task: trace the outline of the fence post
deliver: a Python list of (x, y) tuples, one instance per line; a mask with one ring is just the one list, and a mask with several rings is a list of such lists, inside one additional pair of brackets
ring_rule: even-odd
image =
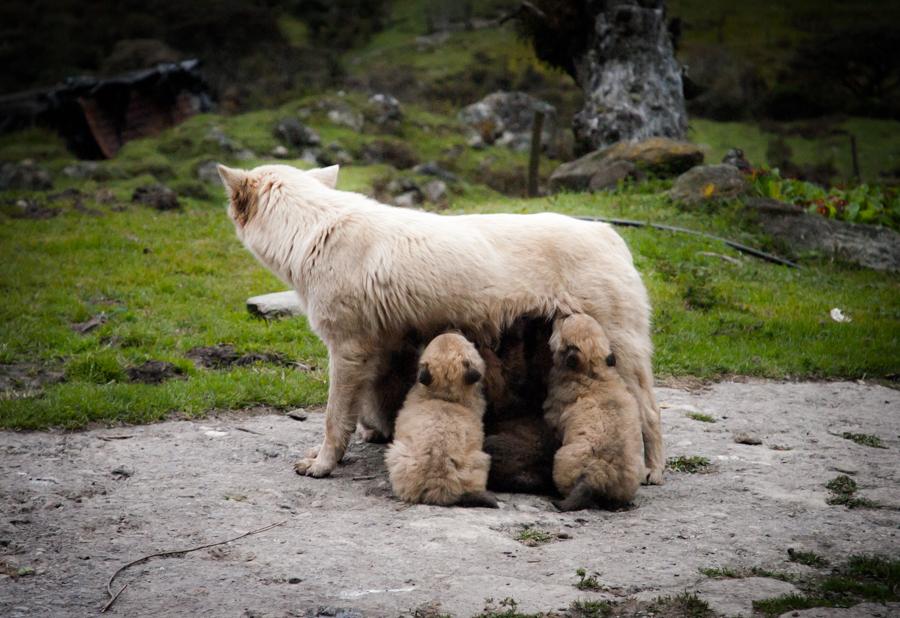
[(538, 181), (542, 134), (544, 116), (544, 112), (536, 109), (533, 117), (530, 155), (528, 173), (528, 197), (536, 197), (538, 194)]

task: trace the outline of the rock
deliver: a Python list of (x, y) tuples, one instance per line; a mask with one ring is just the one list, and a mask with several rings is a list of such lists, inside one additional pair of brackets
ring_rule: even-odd
[(146, 185), (136, 188), (132, 195), (132, 201), (146, 205), (161, 211), (181, 209), (181, 207), (176, 194), (173, 190), (161, 184)]
[(361, 131), (364, 124), (363, 116), (348, 108), (337, 108), (327, 111), (327, 119), (334, 124), (347, 127), (357, 131)]
[(557, 141), (556, 118), (556, 111), (553, 106), (523, 92), (501, 92), (493, 93), (479, 101), (467, 106), (460, 111), (458, 116), (469, 132), (469, 143), (473, 146), (497, 144), (506, 146), (518, 151), (527, 151), (530, 146), (532, 125), (535, 111), (542, 111), (544, 115), (542, 134), (542, 149), (545, 150)]
[(750, 445), (762, 445), (762, 440), (755, 436), (745, 432), (739, 432), (734, 434), (733, 438), (735, 443), (739, 444)]
[(672, 199), (689, 204), (698, 204), (705, 201), (723, 199), (731, 199), (747, 193), (750, 189), (750, 185), (742, 172), (732, 165), (724, 164), (717, 164), (694, 167), (678, 177), (668, 195)]
[(407, 169), (412, 167), (418, 163), (417, 157), (414, 151), (404, 142), (397, 140), (375, 140), (366, 144), (363, 148), (362, 155), (364, 160), (369, 163), (386, 163), (398, 169)]
[(83, 180), (87, 179), (96, 180), (109, 180), (113, 175), (110, 170), (103, 166), (98, 161), (78, 161), (78, 162), (65, 166), (62, 171), (65, 176), (77, 180)]
[(425, 184), (422, 188), (422, 192), (426, 200), (432, 203), (437, 204), (444, 202), (448, 196), (447, 184), (441, 180), (436, 179)]
[(214, 184), (221, 185), (221, 179), (218, 173), (217, 168), (218, 163), (215, 161), (206, 161), (198, 164), (196, 171), (196, 175), (200, 181), (209, 184)]
[(290, 290), (282, 292), (273, 293), (256, 296), (247, 299), (246, 306), (249, 312), (254, 315), (268, 319), (293, 316), (302, 314), (302, 310), (300, 305), (300, 301), (295, 291)]
[(234, 155), (236, 159), (243, 161), (251, 160), (257, 158), (256, 154), (252, 150), (245, 148), (240, 148)]
[(317, 132), (300, 122), (297, 118), (291, 117), (287, 117), (278, 121), (273, 131), (274, 136), (286, 144), (295, 147), (299, 148), (307, 146), (317, 146), (322, 142)]
[(308, 415), (303, 408), (296, 408), (298, 409), (291, 410), (286, 413), (286, 416), (294, 420), (299, 421), (305, 421), (308, 419)]
[(413, 208), (422, 203), (422, 194), (418, 191), (408, 191), (398, 195), (393, 198), (392, 202), (396, 207)]
[(752, 171), (752, 167), (745, 157), (743, 150), (736, 148), (731, 148), (723, 158), (722, 163), (734, 166), (743, 173), (749, 173)]
[(231, 344), (218, 344), (214, 346), (196, 347), (188, 351), (186, 356), (202, 367), (216, 369), (228, 368), (232, 366), (245, 366), (257, 363), (271, 363), (284, 366), (291, 364), (281, 353), (268, 352), (239, 354)]
[[(681, 67), (675, 58), (667, 23), (664, 0), (620, 0), (616, 2), (587, 3), (587, 18), (593, 22), (584, 28), (584, 42), (573, 44), (574, 57), (567, 69), (584, 91), (584, 106), (573, 118), (575, 137), (584, 150), (603, 148), (621, 140), (640, 140), (655, 136), (682, 138), (687, 129)], [(549, 41), (559, 40), (551, 35), (544, 38)]]
[(587, 188), (591, 191), (598, 191), (617, 188), (619, 182), (631, 178), (639, 178), (641, 175), (634, 164), (628, 161), (621, 160), (605, 161), (595, 169), (594, 174), (590, 177)]
[(415, 166), (411, 169), (415, 173), (426, 175), (435, 176), (447, 182), (455, 182), (458, 180), (457, 176), (442, 167), (434, 161), (430, 161)]
[[(578, 159), (560, 165), (551, 175), (550, 182), (551, 189), (556, 190), (566, 189), (580, 191), (588, 189), (595, 174), (602, 174), (609, 179), (616, 178), (616, 183), (620, 176), (626, 172), (634, 178), (645, 172), (660, 175), (673, 175), (689, 169), (703, 161), (703, 153), (695, 144), (662, 138), (652, 138), (641, 142), (619, 142), (608, 148), (589, 153)], [(633, 165), (633, 170), (627, 166), (611, 166), (616, 161), (623, 161)], [(594, 186), (602, 186), (602, 176)]]
[(369, 98), (365, 111), (365, 115), (366, 119), (382, 129), (398, 129), (403, 120), (404, 115), (399, 101), (393, 96), (379, 93), (374, 95)]
[(94, 330), (106, 322), (108, 318), (105, 313), (102, 312), (81, 323), (76, 323), (71, 326), (72, 330), (80, 334), (86, 334)]
[(823, 217), (817, 214), (802, 213), (795, 215), (771, 215), (758, 218), (765, 232), (786, 244), (794, 254), (806, 252), (816, 252), (825, 256), (842, 260), (879, 271), (900, 271), (900, 234), (894, 230), (878, 226), (849, 223)]
[(274, 158), (283, 159), (289, 158), (290, 153), (286, 147), (282, 145), (277, 145), (271, 152), (271, 154)]
[(749, 208), (765, 213), (797, 214), (801, 214), (806, 211), (800, 206), (779, 201), (771, 198), (770, 197), (746, 197), (742, 200), (744, 207)]
[(337, 142), (332, 142), (320, 151), (316, 158), (317, 164), (323, 167), (327, 167), (333, 165), (347, 165), (353, 162), (353, 156)]
[(158, 384), (166, 380), (183, 374), (184, 371), (170, 362), (150, 360), (145, 362), (140, 365), (128, 368), (127, 373), (130, 381), (148, 384)]
[(47, 207), (32, 199), (20, 199), (15, 202), (15, 210), (9, 213), (11, 217), (19, 219), (30, 219), (34, 220), (49, 219), (58, 216), (62, 212), (60, 209)]
[(216, 145), (221, 150), (227, 153), (231, 153), (236, 151), (238, 147), (224, 132), (221, 128), (215, 126), (210, 128), (204, 138), (204, 141), (210, 142)]
[(709, 604), (715, 615), (732, 616), (750, 616), (754, 614), (752, 605), (753, 601), (765, 599), (798, 592), (792, 584), (771, 578), (755, 577), (742, 578), (712, 579), (703, 581), (697, 587), (698, 596)]
[(3, 163), (0, 167), (0, 191), (11, 190), (28, 190), (32, 191), (50, 189), (53, 183), (49, 173), (30, 159), (26, 159), (18, 163)]

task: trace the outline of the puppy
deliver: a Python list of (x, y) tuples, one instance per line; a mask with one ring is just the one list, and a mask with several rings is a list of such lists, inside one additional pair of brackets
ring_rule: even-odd
[(492, 457), (487, 486), (494, 491), (546, 494), (555, 493), (552, 475), (554, 453), (559, 446), (559, 442), (554, 433), (540, 417), (525, 416), (501, 421), (495, 425), (493, 434), (486, 437), (484, 443), (484, 450)]
[(634, 497), (645, 472), (642, 455), (641, 419), (638, 405), (615, 368), (616, 360), (603, 329), (593, 318), (583, 313), (557, 319), (550, 341), (554, 362), (550, 375), (548, 396), (544, 404), (545, 420), (555, 430), (563, 445), (554, 456), (553, 479), (556, 487), (565, 498), (556, 505), (563, 511), (577, 510), (594, 506), (612, 508), (630, 503)]
[(394, 493), (403, 501), (447, 506), (452, 505), (498, 507), (496, 498), (485, 490), (491, 458), (482, 450), (484, 435), (482, 422), (485, 408), (485, 401), (480, 382), (485, 370), (484, 362), (472, 343), (459, 334), (447, 333), (437, 337), (427, 345), (419, 362), (418, 381), (410, 391), (397, 417), (394, 440), (387, 451), (385, 459)]

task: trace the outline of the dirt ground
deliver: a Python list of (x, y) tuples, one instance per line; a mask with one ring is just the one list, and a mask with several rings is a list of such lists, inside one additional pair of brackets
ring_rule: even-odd
[[(557, 513), (546, 497), (501, 494), (501, 510), (408, 506), (392, 499), (382, 462), (383, 446), (356, 443), (333, 478), (319, 480), (295, 476), (291, 462), (321, 438), (324, 418), (315, 410), (302, 422), (280, 414), (238, 415), (73, 433), (0, 433), (0, 573), (0, 616), (95, 616), (106, 601), (106, 579), (121, 565), (145, 554), (213, 543), (278, 521), (285, 524), (230, 544), (170, 558), (155, 559), (127, 570), (113, 585), (129, 584), (109, 613), (124, 616), (400, 616), (430, 605), (455, 616), (470, 616), (484, 609), (486, 599), (515, 598), (521, 612), (565, 609), (574, 599), (651, 598), (694, 590), (721, 615), (750, 614), (752, 600), (791, 592), (792, 584), (766, 577), (714, 580), (697, 572), (705, 567), (760, 568), (804, 575), (813, 569), (788, 561), (787, 548), (815, 551), (837, 564), (854, 552), (900, 555), (900, 391), (855, 383), (787, 383), (761, 382), (720, 383), (699, 391), (658, 388), (669, 457), (703, 455), (714, 464), (706, 474), (668, 472), (664, 486), (643, 487), (633, 510)], [(851, 509), (826, 504), (825, 483), (841, 473), (855, 478), (860, 494), (880, 507)], [(529, 548), (513, 538), (525, 525), (563, 536)], [(602, 592), (576, 590), (578, 568), (597, 573)], [(843, 431), (878, 435), (887, 448), (871, 448), (840, 437)], [(874, 605), (828, 615), (888, 615), (899, 608)], [(735, 443), (734, 434), (742, 431), (762, 440), (759, 446)], [(691, 411), (715, 417), (712, 424), (688, 418)]]

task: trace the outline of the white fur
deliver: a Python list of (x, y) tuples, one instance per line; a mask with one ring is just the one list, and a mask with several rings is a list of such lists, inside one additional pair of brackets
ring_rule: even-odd
[(329, 473), (342, 455), (361, 408), (370, 405), (375, 357), (412, 328), (424, 333), (453, 325), (494, 338), (519, 315), (584, 312), (596, 318), (607, 332), (619, 361), (618, 368), (641, 404), (650, 481), (659, 483), (664, 462), (650, 367), (649, 306), (647, 295), (624, 240), (607, 224), (582, 221), (552, 213), (528, 215), (503, 214), (447, 216), (386, 206), (359, 194), (335, 190), (336, 168), (305, 172), (289, 166), (272, 164), (249, 171), (220, 169), (225, 185), (234, 191), (235, 183), (252, 179), (256, 197), (256, 211), (244, 226), (236, 219), (234, 202), (229, 210), (241, 241), (261, 262), (296, 290), (311, 326), (329, 348), (331, 377), (325, 439), (315, 461), (303, 460), (297, 470), (317, 476)]

